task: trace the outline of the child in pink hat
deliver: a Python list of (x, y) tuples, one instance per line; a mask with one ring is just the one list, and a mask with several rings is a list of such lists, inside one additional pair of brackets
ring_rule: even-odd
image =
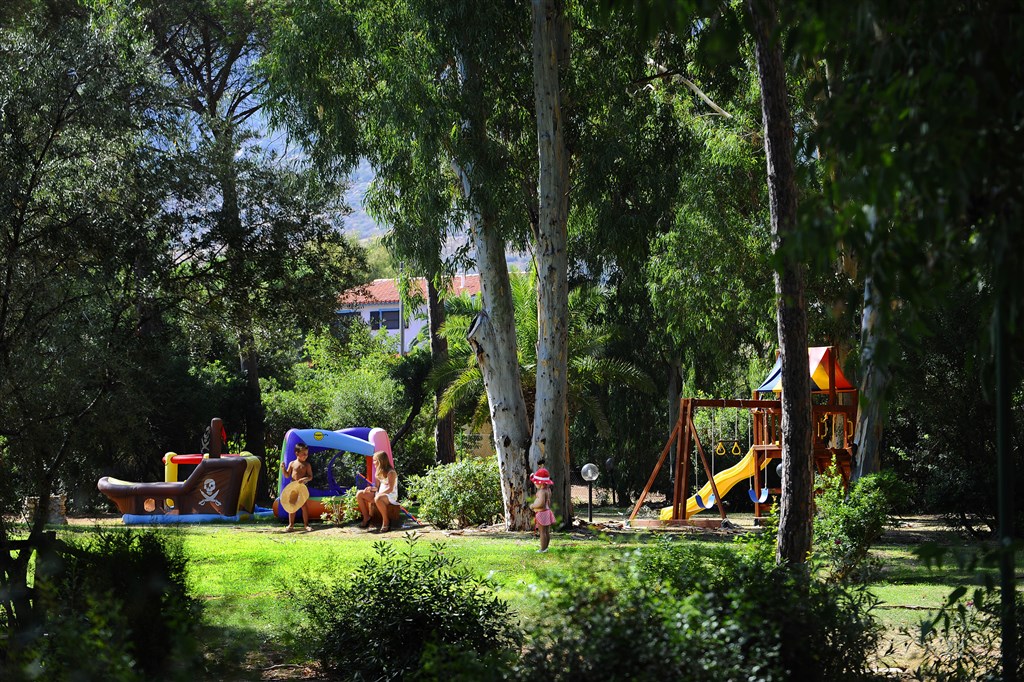
[(537, 553), (547, 552), (550, 539), (550, 528), (555, 522), (555, 517), (550, 507), (552, 480), (546, 468), (540, 468), (529, 477), (538, 489), (537, 494), (531, 508), (535, 513), (535, 521), (540, 537), (540, 548)]

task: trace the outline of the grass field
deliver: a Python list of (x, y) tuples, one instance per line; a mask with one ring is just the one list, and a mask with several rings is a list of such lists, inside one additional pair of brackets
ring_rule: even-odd
[[(195, 593), (204, 600), (206, 626), (217, 643), (209, 654), (216, 679), (317, 679), (303, 655), (303, 625), (290, 597), (313, 581), (330, 581), (350, 575), (380, 542), (405, 544), (405, 531), (394, 531), (386, 535), (367, 534), (354, 527), (316, 526), (311, 533), (282, 533), (279, 524), (255, 523), (228, 527), (209, 525), (164, 530), (179, 535), (190, 558), (190, 580)], [(551, 578), (571, 564), (576, 568), (591, 563), (597, 572), (603, 563), (627, 556), (629, 552), (659, 536), (658, 531), (627, 531), (556, 533), (549, 554), (536, 554), (536, 539), (529, 534), (476, 529), (444, 533), (427, 528), (416, 529), (421, 542), (443, 542), (447, 551), (479, 575), (489, 577), (497, 592), (524, 620), (538, 616), (539, 593), (548, 587)], [(914, 663), (914, 649), (907, 650), (900, 629), (913, 629), (929, 611), (939, 607), (956, 585), (971, 581), (972, 576), (949, 565), (935, 571), (919, 564), (912, 549), (925, 541), (959, 546), (961, 539), (933, 519), (916, 518), (889, 532), (873, 553), (883, 569), (871, 588), (881, 602), (876, 614), (887, 630), (887, 640), (896, 647), (883, 663), (890, 667), (905, 667)], [(732, 537), (713, 532), (693, 532), (674, 536), (681, 542), (729, 542)], [(602, 510), (595, 523), (615, 519), (618, 512)], [(733, 519), (750, 533), (754, 527), (740, 515)], [(90, 532), (96, 526), (74, 525), (70, 532)]]

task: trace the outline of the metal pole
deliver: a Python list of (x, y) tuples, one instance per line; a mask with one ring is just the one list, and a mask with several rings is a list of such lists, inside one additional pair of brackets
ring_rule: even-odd
[(592, 514), (592, 489), (593, 485), (592, 481), (588, 481), (588, 522), (592, 523), (593, 519)]
[[(406, 354), (405, 343), (405, 320), (404, 297), (401, 291), (399, 291), (399, 329), (400, 355), (403, 356)], [(399, 262), (399, 278), (396, 283), (399, 285), (401, 284), (401, 275), (403, 271), (404, 262)]]

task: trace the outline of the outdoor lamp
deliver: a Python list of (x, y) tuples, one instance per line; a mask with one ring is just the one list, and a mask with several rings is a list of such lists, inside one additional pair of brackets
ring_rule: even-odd
[(599, 477), (599, 469), (594, 463), (587, 463), (582, 467), (581, 472), (582, 477), (587, 481), (588, 487), (588, 522), (592, 522), (592, 494), (593, 482)]

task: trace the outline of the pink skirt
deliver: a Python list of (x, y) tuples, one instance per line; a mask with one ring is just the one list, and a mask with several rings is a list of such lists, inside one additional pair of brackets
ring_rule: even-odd
[(555, 522), (555, 516), (552, 510), (546, 509), (536, 512), (535, 521), (538, 526), (552, 526)]

